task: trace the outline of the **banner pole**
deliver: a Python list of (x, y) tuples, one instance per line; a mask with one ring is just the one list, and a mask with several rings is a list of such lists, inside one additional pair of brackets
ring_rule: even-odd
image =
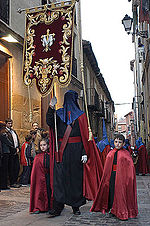
[[(40, 6), (36, 6), (26, 9), (24, 9), (18, 8), (17, 11), (20, 15), (21, 13), (27, 10), (32, 11), (30, 10), (41, 9), (45, 6), (43, 5), (38, 5)], [(58, 1), (54, 2), (45, 4), (48, 6), (52, 6), (53, 5), (57, 6), (57, 4), (61, 4), (61, 2), (56, 2)], [(69, 1), (65, 1), (65, 3), (69, 3), (76, 4), (74, 3), (79, 1), (80, 0), (67, 0)], [(48, 3), (48, 0), (47, 1)]]
[(31, 124), (32, 120), (32, 112), (31, 103), (31, 99), (30, 88), (28, 84), (28, 89), (29, 103), (29, 121)]
[[(77, 22), (78, 26), (77, 31), (78, 38), (79, 48), (80, 64), (81, 74), (83, 85), (84, 96), (85, 102), (85, 108), (88, 122), (89, 136), (89, 141), (92, 140), (92, 132), (91, 130), (89, 117), (87, 103), (87, 98), (85, 86), (84, 71), (83, 57), (83, 53), (82, 38), (81, 20), (81, 11), (80, 0), (77, 5), (78, 7), (78, 24)], [(79, 30), (79, 24), (80, 26), (80, 33)]]
[[(59, 158), (58, 143), (58, 138), (57, 140), (58, 137), (57, 132), (57, 128), (56, 113), (56, 106), (54, 106), (54, 117), (55, 131), (55, 137), (56, 151), (56, 157), (55, 155), (56, 159), (56, 162), (59, 162)], [(56, 85), (54, 82), (53, 91), (53, 96), (56, 96)]]

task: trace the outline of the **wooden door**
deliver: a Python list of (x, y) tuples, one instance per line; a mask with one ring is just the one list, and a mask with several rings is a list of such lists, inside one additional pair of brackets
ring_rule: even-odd
[(5, 55), (0, 54), (0, 120), (1, 120), (5, 121), (4, 120), (9, 117), (9, 62), (8, 57), (4, 56)]

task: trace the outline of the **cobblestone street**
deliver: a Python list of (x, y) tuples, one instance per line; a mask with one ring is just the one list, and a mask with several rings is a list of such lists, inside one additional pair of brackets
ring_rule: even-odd
[(3, 226), (25, 226), (29, 225), (34, 226), (42, 226), (40, 225), (48, 226), (46, 225), (53, 226), (69, 226), (78, 225), (83, 226), (88, 225), (92, 225), (96, 226), (101, 225), (122, 225), (135, 226), (142, 225), (146, 226), (150, 225), (150, 175), (147, 176), (137, 176), (138, 198), (139, 216), (135, 219), (130, 219), (127, 221), (121, 221), (114, 217), (109, 217), (109, 214), (104, 215), (100, 213), (90, 213), (89, 210), (92, 204), (91, 202), (87, 202), (87, 204), (81, 208), (82, 215), (78, 216), (74, 216), (70, 207), (66, 206), (61, 216), (52, 219), (48, 218), (46, 214), (44, 213), (36, 215), (29, 214), (28, 210), (29, 208), (29, 193), (30, 187), (22, 187), (18, 189), (12, 189), (0, 192), (0, 225)]

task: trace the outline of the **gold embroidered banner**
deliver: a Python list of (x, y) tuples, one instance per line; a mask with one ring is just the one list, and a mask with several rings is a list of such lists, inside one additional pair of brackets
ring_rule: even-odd
[(73, 41), (74, 8), (75, 2), (74, 0), (71, 5), (65, 5), (57, 7), (50, 7), (47, 5), (43, 6), (44, 8), (40, 10), (34, 10), (34, 12), (26, 11), (26, 32), (24, 46), (23, 76), (24, 83), (28, 86), (32, 85), (33, 80), (35, 79), (37, 88), (42, 95), (43, 96), (47, 95), (51, 91), (53, 87), (53, 83), (56, 82), (62, 87), (68, 86), (71, 80), (72, 63)]

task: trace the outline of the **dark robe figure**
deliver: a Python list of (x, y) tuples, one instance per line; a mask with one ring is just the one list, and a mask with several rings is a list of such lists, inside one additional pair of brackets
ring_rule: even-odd
[(45, 152), (43, 152), (38, 154), (37, 154), (34, 159), (33, 166), (31, 174), (31, 178), (30, 195), (30, 207), (29, 212), (33, 213), (46, 212), (50, 209), (50, 196), (51, 194), (50, 189), (50, 185), (49, 164), (49, 153)]
[[(103, 168), (101, 163), (100, 156), (93, 138), (92, 141), (88, 141), (89, 136), (87, 119), (85, 113), (81, 111), (77, 102), (78, 95), (75, 91), (69, 90), (65, 95), (63, 108), (57, 110), (57, 123), (58, 145), (59, 151), (63, 141), (65, 132), (69, 124), (72, 128), (67, 143), (62, 153), (59, 152), (60, 161), (57, 162), (56, 158), (50, 161), (54, 162), (54, 166), (51, 172), (53, 179), (50, 181), (53, 181), (52, 188), (54, 199), (54, 214), (50, 213), (54, 216), (60, 215), (64, 205), (65, 204), (72, 206), (73, 212), (75, 214), (80, 214), (79, 207), (85, 204), (86, 198), (92, 200), (94, 199), (102, 173)], [(54, 131), (54, 109), (49, 107), (47, 113), (46, 120), (51, 129), (51, 132)], [(81, 161), (82, 157), (87, 155), (88, 162), (85, 164)], [(50, 150), (50, 155), (55, 156), (52, 154), (52, 150)]]
[(97, 194), (96, 198), (91, 208), (91, 212), (92, 211), (98, 212), (99, 211), (103, 213), (111, 211), (111, 214), (115, 215), (118, 218), (122, 220), (126, 220), (129, 218), (134, 218), (136, 217), (138, 213), (137, 198), (136, 181), (136, 177), (135, 170), (132, 158), (131, 158), (130, 154), (127, 150), (123, 148), (119, 150), (115, 148), (109, 152), (107, 156), (105, 164), (102, 178)]

